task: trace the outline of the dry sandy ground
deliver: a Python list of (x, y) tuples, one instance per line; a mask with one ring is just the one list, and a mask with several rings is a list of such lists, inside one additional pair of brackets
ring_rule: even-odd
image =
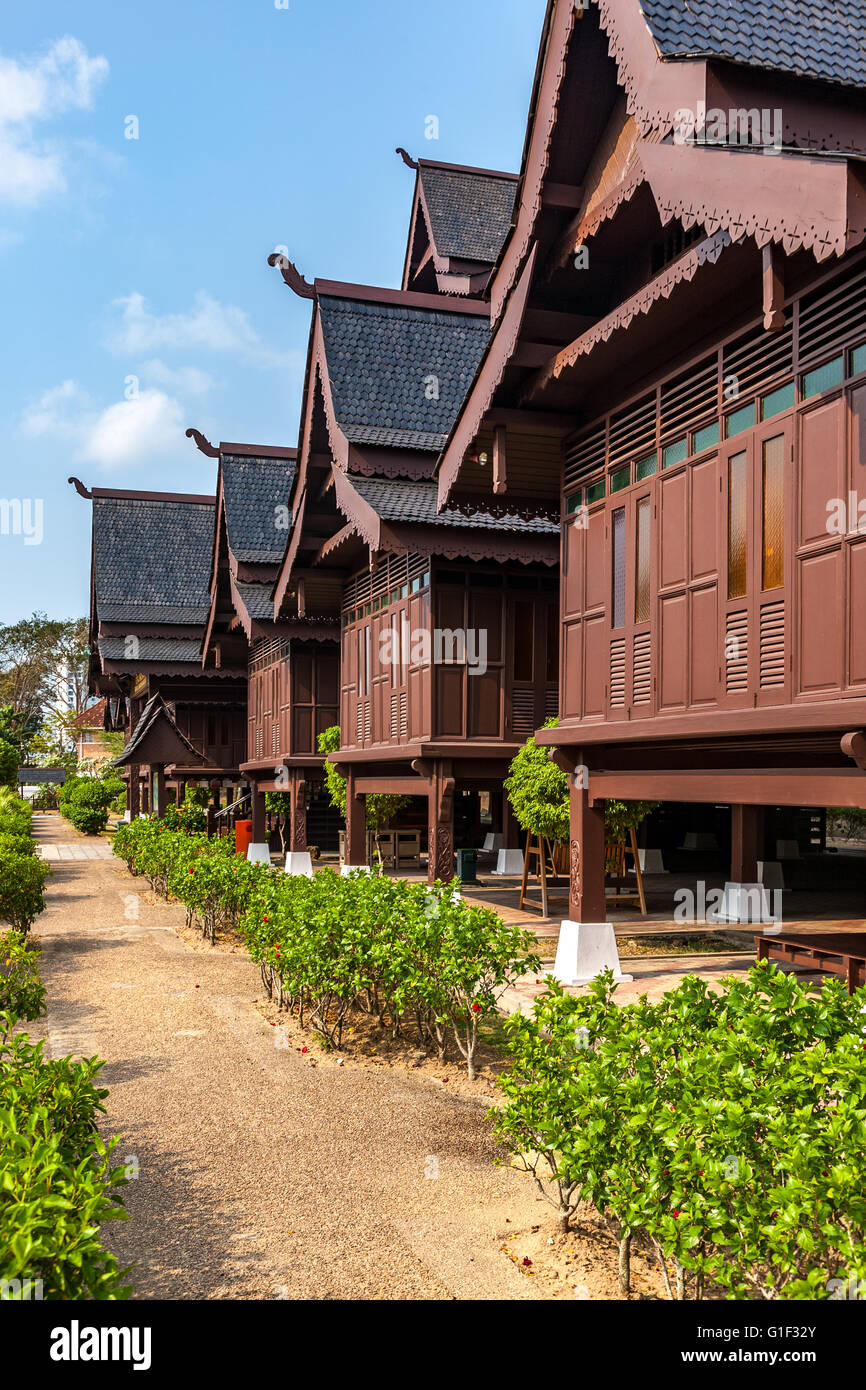
[[(615, 1297), (606, 1276), (595, 1278), (577, 1246), (548, 1246), (553, 1216), (523, 1174), (497, 1164), (483, 1095), (450, 1094), (440, 1081), (396, 1068), (321, 1066), (318, 1056), (275, 1045), (277, 1033), (256, 1003), (263, 998), (259, 973), (241, 953), (195, 950), (177, 933), (185, 918), (181, 906), (157, 904), (116, 860), (55, 862), (47, 910), (33, 933), (42, 948), (50, 1014), (30, 1031), (47, 1036), (54, 1054), (101, 1055), (110, 1092), (104, 1132), (123, 1136), (117, 1154), (140, 1174), (125, 1190), (130, 1221), (109, 1226), (106, 1240), (122, 1262), (133, 1265), (137, 1298), (204, 1299), (514, 1299)], [(34, 830), (41, 843), (73, 842), (77, 834), (57, 816), (36, 816)]]

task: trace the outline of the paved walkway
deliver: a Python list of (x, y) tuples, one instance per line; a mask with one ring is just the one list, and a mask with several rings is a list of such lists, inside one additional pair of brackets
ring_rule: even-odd
[(48, 1037), (53, 1053), (98, 1054), (107, 1061), (102, 1077), (110, 1090), (104, 1132), (123, 1134), (117, 1154), (140, 1172), (126, 1190), (130, 1221), (107, 1227), (107, 1241), (123, 1263), (135, 1263), (136, 1297), (182, 1299), (232, 1298), (537, 1299), (542, 1295), (499, 1248), (510, 1233), (550, 1219), (525, 1175), (497, 1166), (484, 1106), (430, 1081), (395, 1071), (317, 1065), (311, 1056), (275, 1048), (275, 1033), (253, 1006), (262, 989), (257, 971), (244, 955), (191, 949), (174, 932), (185, 916), (180, 906), (160, 904), (116, 861), (59, 852), (92, 847), (55, 815), (36, 815), (33, 832), (54, 861), (47, 910), (33, 931), (42, 946), (50, 1015), (30, 1030)]

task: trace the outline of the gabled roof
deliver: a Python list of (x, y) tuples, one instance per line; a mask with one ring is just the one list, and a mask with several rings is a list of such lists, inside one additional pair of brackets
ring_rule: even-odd
[(182, 500), (165, 497), (142, 498), (93, 492), (93, 555), (96, 613), (99, 622), (160, 623), (199, 626), (207, 621), (210, 604), (209, 580), (214, 518), (214, 499)]
[(442, 448), (487, 344), (490, 329), (486, 315), (422, 309), (397, 302), (396, 291), (391, 302), (373, 301), (324, 294), (319, 297), (319, 311), (334, 414), (338, 427), (350, 443), (438, 452)]
[(143, 663), (155, 663), (173, 665), (187, 662), (199, 665), (202, 657), (202, 643), (197, 640), (140, 637), (132, 639), (119, 636), (109, 636), (98, 639), (99, 654), (105, 662), (126, 662), (131, 670)]
[(719, 58), (746, 66), (767, 69), (851, 86), (866, 87), (866, 49), (863, 0), (834, 0), (830, 5), (821, 0), (641, 0), (640, 7), (662, 59)]
[(483, 511), (463, 511), (456, 507), (449, 507), (437, 512), (437, 484), (433, 481), (386, 480), (354, 476), (351, 480), (351, 487), (375, 512), (382, 521), (425, 523), (445, 527), (471, 528), (528, 533), (559, 535), (559, 522), (543, 518), (525, 520), (514, 514), (497, 515)]
[(125, 766), (138, 763), (149, 764), (168, 764), (181, 761), (188, 766), (190, 757), (193, 765), (207, 766), (209, 761), (201, 750), (197, 748), (179, 728), (161, 695), (157, 693), (145, 705), (137, 724), (121, 755), (113, 761), (112, 766)]
[(517, 182), (516, 175), (445, 165), (418, 160), (418, 172), (432, 245), (440, 257), (494, 264), (510, 228)]
[(285, 548), (286, 530), (283, 518), (296, 468), (294, 460), (235, 454), (221, 452), (221, 466), (228, 544), (236, 560), (243, 563), (279, 564)]
[(105, 728), (106, 698), (102, 697), (82, 711), (72, 721), (72, 726), (80, 729)]

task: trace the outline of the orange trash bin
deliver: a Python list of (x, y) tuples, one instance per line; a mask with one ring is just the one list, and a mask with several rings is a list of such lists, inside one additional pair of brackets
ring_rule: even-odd
[(235, 821), (236, 854), (246, 857), (248, 848), (252, 841), (252, 819)]

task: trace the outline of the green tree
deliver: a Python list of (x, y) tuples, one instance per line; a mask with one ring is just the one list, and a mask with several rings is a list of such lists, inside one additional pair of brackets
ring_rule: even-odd
[(17, 775), (20, 755), (18, 747), (4, 738), (0, 738), (0, 785), (14, 787), (17, 783)]

